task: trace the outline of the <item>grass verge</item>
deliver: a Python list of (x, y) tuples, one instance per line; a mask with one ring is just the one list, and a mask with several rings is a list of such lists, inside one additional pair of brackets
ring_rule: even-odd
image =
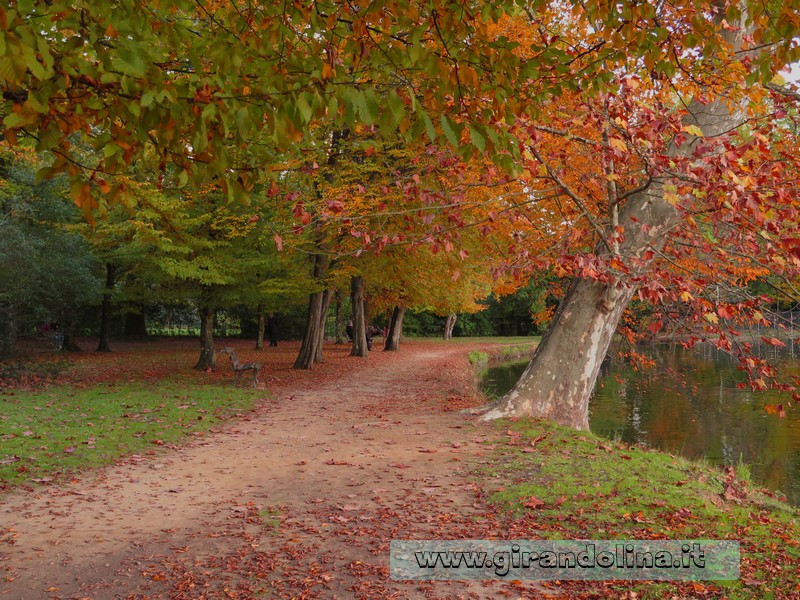
[(172, 445), (188, 435), (207, 430), (225, 419), (251, 409), (259, 396), (257, 390), (206, 385), (194, 386), (177, 380), (161, 380), (158, 384), (138, 383), (124, 383), (87, 387), (52, 386), (40, 391), (7, 390), (0, 395), (0, 490), (26, 483), (40, 483), (64, 479), (74, 472), (111, 463), (122, 456), (152, 450), (157, 446)]
[(749, 599), (800, 597), (800, 583), (795, 565), (800, 564), (800, 512), (741, 478), (748, 471), (734, 468), (723, 470), (659, 452), (613, 442), (585, 432), (576, 432), (545, 421), (519, 420), (502, 424), (509, 429), (496, 445), (492, 459), (477, 473), (494, 506), (531, 521), (542, 539), (737, 539), (741, 545), (741, 578), (730, 582), (657, 583), (640, 582), (605, 585), (604, 592), (633, 590), (640, 599), (679, 597)]

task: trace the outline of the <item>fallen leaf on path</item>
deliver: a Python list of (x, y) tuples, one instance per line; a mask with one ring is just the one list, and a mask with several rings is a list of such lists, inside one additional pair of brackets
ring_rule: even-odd
[(345, 461), (341, 461), (334, 459), (330, 459), (324, 462), (324, 464), (328, 465), (345, 466), (357, 466), (353, 463)]

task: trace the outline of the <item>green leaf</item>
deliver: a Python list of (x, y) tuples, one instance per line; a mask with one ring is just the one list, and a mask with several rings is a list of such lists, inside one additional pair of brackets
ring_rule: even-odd
[(303, 93), (298, 96), (296, 100), (295, 104), (304, 125), (310, 122), (313, 116), (313, 110), (311, 104), (310, 105), (307, 98), (307, 94)]
[(454, 147), (458, 147), (460, 141), (453, 127), (452, 123), (450, 119), (443, 114), (440, 119), (443, 132), (446, 138)]
[(365, 120), (369, 119), (368, 122), (373, 123), (378, 120), (380, 113), (380, 109), (378, 100), (373, 90), (369, 90), (364, 94), (365, 106), (368, 116), (365, 117)]
[(426, 131), (428, 137), (431, 142), (435, 142), (437, 135), (436, 131), (430, 118), (426, 111), (420, 111), (422, 120), (425, 125)]
[(140, 101), (140, 105), (143, 107), (148, 107), (152, 104), (155, 99), (156, 94), (156, 90), (152, 89), (147, 89), (142, 95)]
[(392, 113), (397, 121), (401, 120), (405, 113), (405, 104), (396, 91), (392, 91), (389, 96), (388, 99), (389, 108)]
[(472, 143), (479, 152), (484, 153), (486, 145), (486, 141), (484, 135), (478, 130), (476, 126), (470, 125), (469, 128), (470, 132), (470, 136)]
[(6, 128), (10, 128), (21, 127), (32, 123), (35, 121), (35, 117), (31, 116), (26, 117), (19, 113), (12, 113), (7, 115), (3, 121), (3, 123)]
[(139, 78), (145, 77), (146, 72), (146, 64), (142, 56), (137, 52), (133, 52), (129, 49), (125, 48), (119, 48), (115, 57), (111, 60), (113, 68), (124, 74)]

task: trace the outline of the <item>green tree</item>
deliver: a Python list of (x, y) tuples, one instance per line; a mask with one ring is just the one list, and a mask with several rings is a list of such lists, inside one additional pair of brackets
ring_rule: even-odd
[(90, 253), (88, 247), (80, 236), (69, 231), (67, 226), (81, 218), (73, 203), (66, 197), (67, 190), (64, 179), (41, 183), (35, 181), (36, 158), (32, 154), (21, 160), (4, 153), (0, 158), (0, 300), (4, 314), (0, 347), (3, 352), (11, 352), (18, 336), (30, 337), (41, 323), (58, 323), (64, 335), (64, 349), (80, 350), (74, 340), (75, 332), (83, 307), (98, 302), (100, 289), (99, 266)]

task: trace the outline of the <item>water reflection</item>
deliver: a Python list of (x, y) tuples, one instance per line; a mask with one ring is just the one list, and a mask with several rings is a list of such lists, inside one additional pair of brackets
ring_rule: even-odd
[[(790, 408), (784, 420), (766, 413), (763, 405), (786, 403), (790, 396), (776, 392), (753, 392), (748, 389), (737, 389), (736, 384), (747, 379), (728, 356), (711, 347), (698, 347), (692, 350), (670, 345), (648, 349), (648, 353), (656, 362), (656, 368), (638, 372), (612, 359), (605, 362), (590, 407), (590, 428), (597, 434), (664, 450), (691, 458), (706, 457), (712, 464), (735, 465), (740, 462), (750, 465), (753, 479), (771, 489), (783, 492), (796, 504), (800, 504), (800, 407)], [(501, 395), (511, 388), (525, 368), (524, 362), (491, 367), (484, 381), (484, 389), (488, 395)], [(800, 361), (775, 354), (789, 368), (796, 372), (800, 367)], [(764, 352), (776, 353), (774, 348), (767, 347)]]

